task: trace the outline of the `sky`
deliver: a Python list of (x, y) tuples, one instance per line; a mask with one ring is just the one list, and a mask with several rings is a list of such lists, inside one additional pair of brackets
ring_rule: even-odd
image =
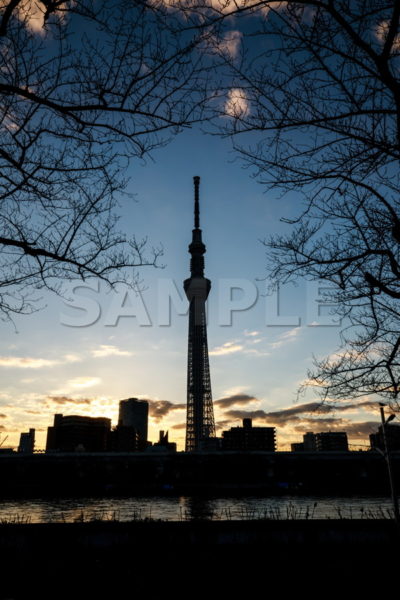
[[(120, 206), (121, 227), (126, 233), (148, 238), (148, 246), (163, 247), (159, 268), (145, 267), (138, 269), (141, 292), (136, 295), (125, 288), (109, 291), (95, 281), (70, 283), (62, 297), (40, 292), (42, 309), (32, 315), (16, 317), (13, 323), (1, 323), (0, 360), (0, 444), (17, 447), (20, 432), (36, 428), (36, 449), (45, 448), (46, 432), (56, 413), (109, 417), (116, 426), (119, 400), (131, 397), (147, 399), (150, 405), (149, 439), (156, 442), (159, 430), (168, 430), (170, 439), (184, 449), (185, 423), (188, 308), (183, 292), (183, 280), (189, 276), (189, 246), (193, 224), (193, 175), (201, 176), (200, 193), (201, 226), (206, 247), (205, 274), (213, 283), (208, 303), (208, 343), (217, 435), (250, 415), (257, 426), (276, 426), (278, 450), (286, 450), (307, 431), (347, 431), (353, 449), (368, 447), (368, 436), (380, 425), (377, 399), (369, 398), (334, 406), (329, 402), (322, 405), (312, 389), (299, 398), (298, 387), (305, 381), (314, 356), (321, 358), (333, 354), (339, 348), (341, 327), (326, 307), (318, 307), (319, 282), (301, 282), (281, 288), (278, 296), (269, 294), (266, 276), (266, 248), (261, 241), (287, 229), (281, 219), (296, 215), (301, 197), (294, 192), (282, 198), (277, 192), (266, 192), (231, 149), (231, 142), (195, 128), (186, 130), (165, 147), (154, 151), (151, 158), (130, 164), (128, 190), (134, 199), (125, 198)], [(232, 90), (226, 102), (232, 111), (252, 110), (238, 91)], [(234, 52), (241, 37), (234, 28), (226, 41), (229, 52)]]
[(261, 240), (286, 227), (279, 218), (293, 214), (296, 207), (296, 196), (279, 199), (277, 194), (265, 191), (232, 153), (229, 142), (192, 129), (180, 135), (167, 147), (154, 152), (153, 160), (131, 166), (129, 189), (135, 196), (121, 207), (121, 224), (126, 231), (148, 239), (148, 246), (164, 246), (159, 268), (145, 267), (138, 270), (142, 291), (140, 295), (128, 294), (126, 289), (109, 292), (93, 281), (75, 290), (73, 281), (63, 298), (48, 294), (41, 301), (43, 308), (34, 314), (16, 318), (14, 324), (3, 324), (0, 348), (2, 439), (8, 435), (4, 445), (17, 446), (20, 432), (32, 427), (36, 429), (36, 449), (44, 448), (47, 429), (56, 413), (109, 417), (116, 426), (119, 400), (130, 397), (149, 399), (150, 405), (149, 439), (156, 442), (159, 430), (169, 430), (170, 439), (183, 449), (185, 430), (187, 335), (187, 305), (181, 284), (189, 275), (189, 245), (193, 224), (193, 175), (201, 176), (200, 193), (201, 226), (206, 247), (205, 274), (213, 282), (208, 304), (208, 342), (217, 434), (232, 426), (238, 426), (246, 415), (252, 416), (257, 426), (276, 426), (278, 449), (286, 450), (307, 431), (347, 430), (353, 444), (367, 444), (368, 433), (377, 429), (379, 415), (376, 402), (368, 398), (361, 408), (351, 403), (343, 410), (322, 406), (312, 390), (304, 397), (298, 397), (297, 390), (312, 365), (312, 356), (324, 357), (338, 350), (340, 328), (327, 308), (318, 309), (317, 299), (318, 285), (301, 282), (281, 288), (278, 297), (269, 295), (265, 269), (266, 249)]

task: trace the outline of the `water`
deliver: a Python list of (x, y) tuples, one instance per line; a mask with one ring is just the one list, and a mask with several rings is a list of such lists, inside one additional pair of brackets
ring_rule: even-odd
[(12, 500), (3, 501), (0, 505), (0, 523), (10, 522), (33, 523), (93, 521), (98, 519), (125, 521), (148, 519), (178, 521), (198, 519), (224, 520), (277, 519), (391, 518), (391, 501), (385, 497), (322, 497), (292, 497), (288, 496), (264, 498), (257, 497), (223, 498), (182, 497), (89, 498), (80, 498)]

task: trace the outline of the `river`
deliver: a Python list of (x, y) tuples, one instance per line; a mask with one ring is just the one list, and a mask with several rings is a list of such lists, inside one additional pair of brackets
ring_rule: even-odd
[(385, 497), (300, 497), (290, 496), (258, 497), (252, 496), (236, 498), (228, 497), (211, 498), (180, 496), (157, 497), (79, 498), (12, 500), (8, 499), (0, 503), (0, 523), (19, 523), (72, 522), (76, 521), (111, 520), (125, 521), (149, 519), (175, 521), (198, 519), (227, 520), (278, 519), (389, 518), (391, 514), (391, 501)]

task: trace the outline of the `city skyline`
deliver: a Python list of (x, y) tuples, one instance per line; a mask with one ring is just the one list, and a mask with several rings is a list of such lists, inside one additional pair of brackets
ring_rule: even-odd
[[(279, 218), (292, 214), (294, 198), (279, 199), (277, 194), (268, 193), (233, 162), (228, 141), (214, 138), (195, 130), (180, 135), (167, 147), (154, 154), (155, 162), (132, 169), (129, 191), (136, 194), (137, 203), (125, 201), (121, 209), (122, 225), (139, 236), (148, 234), (151, 244), (164, 244), (163, 269), (142, 269), (137, 271), (143, 282), (142, 302), (133, 309), (140, 317), (122, 316), (114, 326), (109, 324), (120, 310), (124, 295), (80, 289), (80, 303), (84, 296), (101, 307), (101, 315), (95, 323), (81, 327), (68, 326), (64, 322), (90, 313), (66, 305), (62, 298), (38, 291), (47, 307), (31, 316), (17, 317), (14, 324), (3, 324), (0, 358), (2, 388), (0, 392), (1, 434), (9, 436), (6, 443), (17, 446), (20, 431), (37, 427), (37, 448), (44, 447), (46, 428), (55, 412), (109, 417), (116, 424), (119, 399), (133, 396), (151, 400), (149, 438), (156, 441), (159, 429), (170, 430), (170, 440), (177, 442), (180, 450), (184, 448), (186, 388), (187, 314), (177, 314), (175, 306), (171, 307), (170, 326), (166, 325), (165, 302), (161, 302), (162, 292), (175, 289), (187, 306), (181, 283), (187, 272), (187, 232), (192, 222), (192, 173), (199, 173), (202, 179), (203, 221), (207, 234), (207, 274), (213, 282), (213, 291), (209, 298), (208, 336), (217, 430), (239, 423), (243, 416), (251, 416), (258, 425), (279, 426), (278, 449), (288, 449), (301, 431), (312, 430), (316, 418), (320, 429), (348, 429), (351, 443), (367, 444), (368, 435), (379, 426), (377, 402), (372, 397), (361, 403), (352, 403), (343, 411), (331, 411), (327, 405), (319, 415), (311, 411), (320, 401), (312, 392), (297, 400), (296, 391), (311, 364), (312, 354), (328, 355), (338, 348), (340, 327), (311, 325), (315, 311), (307, 310), (307, 294), (316, 308), (315, 289), (302, 283), (297, 287), (287, 286), (280, 292), (280, 315), (290, 325), (276, 325), (275, 299), (265, 296), (265, 249), (259, 241), (274, 231), (284, 231)], [(233, 313), (232, 323), (226, 326), (226, 294), (235, 283), (247, 288), (244, 292), (236, 289), (234, 299), (247, 295), (246, 302), (251, 302), (256, 287), (259, 294), (251, 307)]]

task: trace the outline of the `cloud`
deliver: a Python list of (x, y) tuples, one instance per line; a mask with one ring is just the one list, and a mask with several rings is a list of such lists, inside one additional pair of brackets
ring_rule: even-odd
[(36, 1), (37, 0), (24, 0), (20, 2), (17, 8), (17, 15), (19, 20), (25, 23), (27, 27), (36, 33), (42, 32), (44, 23), (44, 6), (40, 7)]
[(371, 421), (365, 422), (348, 422), (346, 425), (346, 430), (349, 436), (350, 437), (355, 438), (364, 439), (369, 436), (369, 434), (377, 432), (380, 422), (376, 421), (377, 422)]
[(99, 349), (93, 350), (91, 352), (93, 356), (97, 358), (102, 357), (106, 357), (114, 355), (117, 356), (132, 356), (133, 352), (121, 350), (115, 346), (111, 345), (100, 345)]
[(224, 108), (226, 115), (236, 118), (242, 118), (247, 116), (250, 111), (250, 107), (248, 98), (246, 93), (244, 89), (238, 88), (232, 88), (228, 93)]
[(303, 404), (297, 405), (284, 409), (267, 413), (266, 412), (267, 417), (274, 419), (274, 421), (278, 422), (282, 421), (284, 422), (292, 420), (299, 415), (310, 413), (319, 414), (324, 414), (332, 412), (334, 410), (331, 405), (325, 404), (318, 402), (310, 402)]
[[(93, 400), (94, 399), (88, 398), (73, 398), (66, 396), (49, 396), (45, 399), (56, 404), (66, 404), (70, 403), (75, 404), (91, 404)], [(35, 412), (33, 411), (28, 411), (31, 412)]]
[(231, 421), (229, 420), (222, 420), (216, 422), (216, 429), (219, 430), (223, 430), (227, 428), (231, 425)]
[[(352, 411), (362, 409), (367, 409), (376, 404), (370, 401), (340, 405), (336, 405), (328, 403), (312, 402), (301, 404), (275, 411), (267, 412), (261, 409), (252, 411), (242, 410), (231, 410), (224, 412), (225, 416), (236, 419), (250, 418), (260, 420), (271, 426), (285, 427), (287, 425), (293, 425), (296, 431), (304, 430), (307, 427), (334, 426), (353, 423), (350, 421), (335, 417), (332, 413)], [(325, 418), (320, 415), (333, 415)]]
[(66, 354), (64, 357), (65, 361), (70, 363), (77, 362), (81, 360), (79, 355), (73, 354)]
[(91, 387), (97, 385), (101, 382), (101, 378), (95, 377), (87, 376), (85, 377), (79, 377), (68, 381), (68, 385), (74, 388), (84, 388)]
[(65, 354), (62, 360), (57, 360), (41, 358), (26, 357), (0, 356), (0, 367), (11, 368), (36, 369), (51, 367), (61, 364), (75, 362), (80, 360), (79, 356), (72, 354)]
[(303, 404), (280, 410), (267, 412), (261, 409), (252, 411), (240, 410), (231, 410), (226, 412), (225, 415), (235, 419), (251, 418), (266, 421), (274, 425), (284, 426), (288, 422), (298, 421), (299, 419), (298, 415), (303, 415), (312, 412), (322, 414), (328, 413), (332, 411), (332, 407), (326, 404), (322, 404), (317, 402), (312, 402)]
[(344, 431), (348, 434), (348, 438), (354, 439), (365, 440), (371, 433), (375, 433), (378, 429), (380, 423), (379, 421), (353, 422), (346, 419), (336, 418), (313, 420), (305, 420), (305, 422), (294, 427), (294, 431), (304, 434), (306, 429), (309, 431), (319, 432), (334, 431)]
[[(45, 21), (45, 12), (46, 12), (44, 4), (40, 3), (36, 0), (24, 0), (18, 4), (16, 10), (16, 14), (19, 20), (25, 24), (25, 26), (33, 32), (39, 34), (44, 35), (45, 31), (44, 27)], [(69, 4), (73, 3), (73, 0), (68, 0), (64, 2), (58, 2), (54, 12), (57, 16), (59, 21), (65, 20), (65, 9), (67, 9)]]
[(177, 410), (186, 410), (186, 404), (175, 404), (169, 401), (165, 400), (153, 400), (145, 399), (149, 404), (149, 416), (153, 418), (157, 422), (158, 422), (168, 415), (171, 412)]
[(2, 413), (0, 413), (0, 418), (7, 418), (7, 415), (6, 415)]
[(214, 401), (214, 405), (221, 407), (222, 409), (227, 408), (231, 406), (236, 404), (243, 405), (253, 402), (258, 401), (256, 397), (245, 394), (235, 394), (230, 396), (219, 399)]
[[(384, 44), (388, 35), (390, 26), (390, 20), (382, 20), (377, 26), (375, 30), (375, 38), (382, 44)], [(394, 38), (391, 50), (392, 52), (396, 52), (400, 50), (400, 36), (398, 33)]]
[[(234, 13), (239, 9), (247, 8), (254, 12), (260, 12), (266, 14), (272, 9), (278, 10), (284, 7), (288, 3), (284, 1), (280, 1), (268, 2), (268, 4), (262, 3), (258, 0), (205, 0), (200, 9), (205, 13), (212, 10), (221, 15), (229, 15), (229, 13)], [(150, 0), (155, 5), (160, 4), (170, 9), (177, 9), (182, 11), (191, 13), (194, 9), (199, 13), (199, 7), (191, 0)]]
[(245, 336), (250, 337), (254, 337), (260, 335), (260, 332), (255, 330), (253, 331), (251, 331), (245, 330), (244, 333)]
[(21, 357), (0, 356), (0, 367), (13, 368), (19, 368), (36, 369), (46, 367), (52, 367), (58, 364), (58, 361), (50, 360), (41, 358)]
[(6, 429), (5, 426), (1, 425), (0, 426), (0, 431), (4, 431)]
[(227, 342), (221, 346), (215, 348), (209, 352), (209, 355), (216, 356), (218, 356), (230, 354), (242, 351), (244, 346), (235, 342)]
[(343, 412), (352, 412), (360, 410), (365, 410), (376, 413), (378, 416), (378, 405), (377, 401), (366, 400), (366, 401), (355, 402), (351, 403), (345, 403), (338, 405), (333, 405), (333, 410)]
[(255, 356), (270, 356), (271, 353), (262, 349), (254, 348), (254, 346), (263, 342), (263, 339), (255, 337), (259, 332), (250, 332), (248, 333), (244, 332), (246, 337), (242, 340), (237, 340), (229, 341), (220, 346), (214, 348), (208, 353), (212, 356), (223, 356), (241, 352), (244, 354)]
[(244, 350), (244, 354), (252, 355), (253, 356), (262, 357), (271, 356), (271, 352), (265, 351), (260, 350), (252, 348), (249, 348)]
[(261, 409), (257, 410), (250, 411), (242, 410), (232, 410), (226, 411), (225, 415), (231, 417), (232, 419), (236, 419), (241, 420), (245, 418), (249, 418), (261, 420), (266, 420), (268, 413)]
[(269, 344), (271, 348), (275, 349), (283, 346), (296, 340), (298, 337), (300, 333), (301, 329), (300, 327), (296, 327), (279, 335), (276, 341)]
[(319, 432), (337, 430), (343, 431), (345, 429), (345, 425), (350, 422), (340, 418), (333, 417), (309, 418), (297, 418), (298, 424), (293, 426), (293, 429), (295, 432), (299, 432), (303, 434), (308, 431)]
[(226, 56), (231, 59), (234, 59), (238, 56), (240, 48), (243, 35), (240, 31), (232, 30), (227, 32), (223, 35), (221, 39), (212, 41), (217, 52), (222, 54)]
[(173, 425), (172, 424), (172, 429), (180, 430), (185, 429), (186, 429), (186, 422), (182, 423), (180, 423)]

